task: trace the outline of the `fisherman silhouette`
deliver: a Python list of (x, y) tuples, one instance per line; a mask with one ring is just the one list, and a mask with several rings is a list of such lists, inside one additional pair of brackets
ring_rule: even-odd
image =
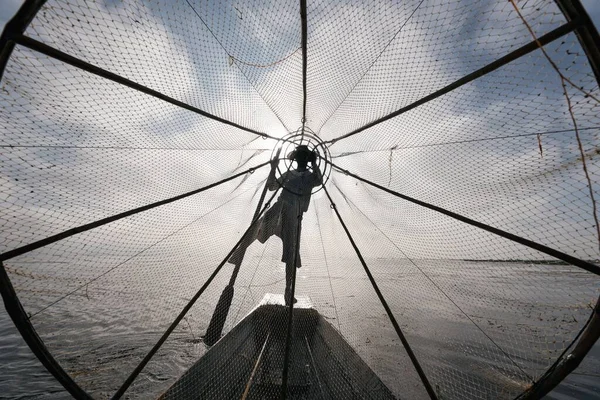
[[(301, 268), (301, 261), (299, 251), (296, 247), (299, 241), (296, 235), (300, 233), (302, 216), (308, 209), (313, 188), (323, 183), (322, 174), (316, 162), (316, 154), (305, 145), (300, 145), (286, 157), (295, 162), (297, 166), (295, 170), (291, 169), (282, 174), (277, 180), (273, 172), (267, 180), (267, 188), (272, 191), (282, 187), (282, 191), (276, 202), (255, 225), (253, 230), (230, 257), (228, 262), (240, 266), (248, 246), (258, 239), (261, 243), (265, 243), (271, 236), (276, 235), (282, 240), (283, 248), (281, 261), (286, 263), (286, 277), (285, 300), (286, 305), (290, 305), (292, 296), (291, 289), (294, 272), (294, 256), (297, 251), (296, 267)], [(309, 161), (312, 166), (312, 171), (307, 168)]]

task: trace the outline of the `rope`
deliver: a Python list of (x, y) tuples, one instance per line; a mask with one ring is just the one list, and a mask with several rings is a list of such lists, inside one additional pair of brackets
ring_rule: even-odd
[[(399, 147), (395, 146), (388, 149), (371, 150), (347, 152), (341, 153), (331, 157), (334, 158), (338, 158), (356, 154), (379, 152), (396, 151), (420, 148), (423, 148), (459, 144), (479, 142), (495, 140), (500, 140), (514, 138), (545, 135), (572, 132), (576, 129), (566, 129), (564, 130), (559, 130), (540, 132), (521, 134), (488, 138), (468, 139), (456, 141), (437, 143), (418, 145)], [(600, 126), (596, 126), (592, 127), (580, 128), (577, 131), (592, 130), (600, 129)]]
[(598, 243), (598, 248), (600, 253), (600, 225), (598, 217), (597, 203), (596, 202), (591, 179), (587, 166), (586, 160), (586, 156), (580, 136), (573, 110), (572, 104), (568, 94), (564, 79), (561, 79), (561, 82), (567, 102), (569, 113), (572, 120), (579, 151), (583, 170), (587, 183), (590, 198), (592, 205), (592, 212), (595, 223)]
[(509, 0), (517, 13), (519, 17), (525, 26), (543, 54), (552, 67), (559, 75), (563, 80), (567, 82), (572, 86), (583, 93), (587, 97), (593, 98), (596, 102), (600, 103), (600, 100), (591, 94), (591, 93), (576, 85), (568, 78), (561, 72), (557, 65), (548, 54), (542, 44), (533, 30), (520, 11), (514, 0)]
[[(238, 309), (234, 318), (234, 321), (238, 321), (238, 317), (240, 312), (243, 307), (246, 298), (249, 291), (250, 292), (251, 291), (251, 287), (254, 287), (252, 284), (262, 260), (265, 253), (268, 245), (265, 245), (262, 252), (254, 272), (251, 278), (249, 285), (247, 286), (242, 299), (240, 303), (240, 307)], [(255, 287), (260, 287), (262, 285), (258, 285)], [(282, 280), (275, 282), (276, 283), (280, 281)], [(264, 285), (267, 286), (269, 285)]]
[(598, 212), (591, 179), (587, 167), (585, 154), (580, 137), (576, 119), (574, 115), (572, 106), (565, 82), (567, 82), (573, 87), (583, 93), (587, 97), (594, 99), (599, 104), (600, 100), (587, 91), (577, 86), (561, 72), (557, 65), (548, 54), (545, 49), (539, 41), (535, 33), (520, 11), (514, 0), (510, 0), (511, 4), (526, 27), (540, 48), (544, 56), (560, 78), (563, 91), (567, 104), (569, 113), (572, 120), (578, 146), (580, 153), (584, 174), (586, 179), (592, 206), (593, 217), (595, 222), (599, 252), (600, 250), (600, 226), (598, 216)]
[(377, 62), (381, 56), (395, 39), (409, 21), (422, 5), (425, 0), (421, 0), (417, 6), (401, 26), (394, 34), (381, 51), (365, 71), (348, 92), (337, 106), (329, 115), (323, 123), (319, 129), (317, 135), (319, 134), (321, 130), (346, 100), (371, 69)]
[(235, 57), (230, 55), (231, 60), (235, 60), (234, 61), (242, 64), (245, 65), (258, 68), (267, 68), (283, 62), (294, 55), (295, 54), (300, 50), (301, 50), (301, 47), (297, 47), (293, 52), (281, 59), (267, 64), (256, 64), (254, 63), (246, 62)]

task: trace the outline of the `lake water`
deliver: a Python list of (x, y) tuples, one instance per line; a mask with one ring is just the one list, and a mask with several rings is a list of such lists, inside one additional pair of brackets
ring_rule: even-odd
[[(524, 341), (530, 337), (534, 346), (540, 343), (536, 338), (547, 337), (548, 317), (564, 321), (565, 309), (574, 319), (585, 320), (586, 310), (554, 304), (540, 292), (522, 290), (522, 281), (542, 273), (542, 266), (493, 263), (461, 263), (461, 269), (441, 266), (435, 262), (424, 262), (419, 266), (459, 305), (502, 347), (514, 351), (513, 358), (529, 369), (542, 368), (542, 364), (527, 355), (518, 346), (530, 346)], [(411, 303), (401, 294), (412, 288), (416, 294), (421, 292), (412, 283), (411, 272), (387, 274), (386, 260), (371, 261), (374, 274), (417, 355), (424, 359), (425, 371), (432, 371), (433, 382), (459, 380), (456, 370), (464, 367), (471, 382), (490, 382), (515, 389), (527, 384), (509, 373), (511, 365), (488, 344), (482, 342), (472, 324), (452, 311), (447, 313), (437, 299), (428, 295)], [(308, 265), (299, 270), (298, 289), (301, 295), (312, 291), (316, 307), (341, 333), (389, 387), (396, 393), (403, 393), (405, 398), (423, 397), (422, 388), (409, 387), (412, 368), (405, 358), (400, 360), (395, 356), (401, 349), (373, 293), (366, 290), (368, 282), (364, 277), (352, 276), (330, 264), (329, 277), (319, 276)], [(107, 398), (122, 380), (112, 382), (111, 377), (122, 376), (122, 371), (111, 375), (111, 366), (132, 353), (134, 363), (142, 351), (157, 340), (161, 329), (139, 331), (133, 336), (130, 330), (103, 332), (105, 326), (122, 324), (116, 315), (112, 320), (104, 315), (102, 320), (87, 316), (77, 325), (71, 325), (63, 337), (45, 337), (51, 348), (61, 354), (61, 361), (70, 364), (68, 369), (87, 385), (96, 388), (91, 393), (100, 398)], [(0, 399), (60, 399), (70, 397), (32, 354), (3, 309), (0, 313)], [(208, 301), (200, 314), (197, 309), (187, 328), (178, 329), (140, 377), (130, 392), (130, 397), (141, 398), (155, 397), (207, 350), (199, 340), (215, 302)], [(597, 344), (575, 373), (569, 376), (548, 398), (560, 400), (571, 399), (600, 399), (600, 345)], [(252, 308), (265, 292), (280, 292), (281, 281), (263, 285), (261, 279), (268, 281), (284, 271), (274, 270), (253, 282), (255, 293), (247, 296), (234, 301), (238, 317), (228, 321), (227, 329)], [(561, 276), (560, 285), (570, 285), (574, 293), (586, 293), (587, 298), (598, 294), (598, 285), (585, 279), (586, 275), (565, 266), (555, 266), (554, 273)], [(81, 359), (68, 356), (82, 344), (73, 338), (79, 335), (89, 335), (90, 349)], [(47, 320), (38, 319), (38, 324), (62, 324), (61, 309), (46, 312)], [(335, 299), (335, 310), (325, 298), (323, 292), (315, 289), (321, 282), (327, 282)], [(496, 277), (487, 290), (469, 281), (481, 275)], [(557, 338), (570, 336), (570, 324), (557, 322)], [(441, 387), (442, 398), (458, 398), (461, 389)], [(218, 279), (214, 285), (221, 289), (226, 279)], [(133, 364), (123, 361), (123, 369), (130, 371)], [(82, 299), (69, 305), (71, 313)], [(522, 320), (515, 319), (515, 309), (519, 309)], [(403, 291), (398, 290), (400, 283), (409, 285)], [(206, 296), (214, 299), (219, 289)], [(552, 345), (548, 344), (549, 357), (553, 355)], [(559, 289), (548, 287), (550, 293)], [(86, 296), (94, 297), (92, 289)], [(486, 370), (491, 363), (496, 368)], [(89, 368), (90, 359), (95, 365)], [(549, 305), (555, 312), (548, 312)]]

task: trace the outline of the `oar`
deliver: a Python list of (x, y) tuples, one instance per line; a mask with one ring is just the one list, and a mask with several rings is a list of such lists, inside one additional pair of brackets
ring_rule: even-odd
[[(204, 337), (205, 344), (211, 346), (219, 340), (232, 303), (235, 282), (245, 254), (245, 248), (244, 251), (239, 259), (240, 261), (236, 263), (228, 284), (224, 289), (217, 304)], [(280, 147), (271, 163), (271, 170), (266, 182), (260, 198), (254, 215), (252, 220), (254, 221), (260, 212), (267, 192), (269, 183), (275, 178), (275, 173), (278, 165), (281, 149)]]

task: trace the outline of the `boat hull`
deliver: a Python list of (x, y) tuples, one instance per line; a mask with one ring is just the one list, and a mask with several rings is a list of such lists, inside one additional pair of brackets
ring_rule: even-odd
[[(280, 399), (288, 309), (271, 295), (220, 340), (159, 398), (164, 399)], [(307, 301), (300, 301), (294, 309), (287, 399), (396, 399), (390, 391), (333, 326), (313, 308), (306, 305)]]

